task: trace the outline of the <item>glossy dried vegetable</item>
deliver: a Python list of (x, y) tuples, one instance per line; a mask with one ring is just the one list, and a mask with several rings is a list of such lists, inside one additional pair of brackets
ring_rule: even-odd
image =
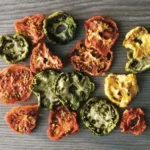
[(58, 98), (59, 98), (62, 103), (62, 104), (67, 106), (73, 110), (77, 110), (79, 107), (82, 101), (86, 101), (90, 94), (90, 93), (94, 91), (95, 87), (94, 83), (90, 81), (89, 77), (82, 74), (78, 72), (72, 72), (68, 73), (61, 73), (58, 77), (55, 82), (55, 93)]
[(150, 68), (150, 48), (149, 50), (150, 44), (150, 34), (148, 34), (148, 31), (143, 27), (138, 26), (127, 33), (123, 42), (123, 46), (128, 49), (127, 54), (127, 56), (129, 60), (126, 64), (126, 68), (125, 66), (126, 71), (132, 72), (135, 73), (139, 73), (144, 71)]
[(27, 56), (29, 52), (29, 47), (27, 42), (23, 36), (16, 34), (13, 36), (4, 35), (6, 36), (0, 36), (0, 56), (4, 58), (7, 61), (5, 62), (12, 63), (17, 63), (25, 59)]
[(38, 114), (39, 107), (36, 105), (28, 105), (26, 106), (18, 106), (14, 107), (6, 114), (5, 119), (8, 124), (10, 128), (11, 129), (16, 132), (18, 132), (22, 134), (25, 133), (31, 133), (32, 131), (36, 126), (36, 125)]
[(140, 108), (133, 109), (131, 107), (129, 110), (125, 110), (123, 113), (121, 121), (120, 128), (122, 129), (121, 132), (127, 133), (125, 132), (129, 133), (129, 132), (134, 134), (137, 135), (141, 134), (145, 131), (146, 127), (146, 123), (144, 117), (144, 113), (142, 109)]
[(101, 16), (95, 16), (85, 21), (85, 28), (86, 34), (85, 45), (90, 48), (93, 48), (97, 50), (101, 53), (105, 55), (109, 52), (111, 48), (117, 39), (119, 35), (118, 30), (118, 28), (115, 22), (109, 18), (108, 18)]
[(101, 75), (105, 74), (106, 71), (110, 68), (113, 57), (113, 53), (110, 51), (105, 55), (103, 55), (98, 51), (92, 48), (87, 48), (85, 45), (85, 43), (83, 39), (82, 41), (78, 41), (76, 45), (73, 48), (69, 54), (70, 55), (68, 55), (74, 68), (79, 71), (88, 73), (88, 74), (96, 76), (97, 75)]
[(63, 65), (61, 59), (57, 56), (53, 55), (53, 53), (47, 48), (45, 43), (38, 43), (38, 44), (32, 51), (32, 53), (30, 59), (30, 68), (32, 72), (37, 73), (44, 70), (51, 69), (58, 69), (62, 68)]
[(43, 25), (45, 36), (46, 34), (47, 38), (51, 43), (56, 44), (63, 44), (67, 43), (73, 39), (74, 38), (77, 26), (75, 21), (72, 16), (64, 12), (56, 12), (52, 14), (49, 17), (44, 20), (44, 25)]
[(4, 104), (12, 104), (16, 102), (19, 102), (27, 100), (31, 94), (29, 87), (32, 83), (33, 79), (33, 76), (29, 68), (24, 65), (18, 64), (16, 65), (12, 65), (4, 69), (0, 72), (0, 102)]
[(56, 78), (57, 78), (59, 74), (56, 72), (52, 70), (45, 70), (47, 71), (43, 71), (35, 75), (34, 78), (33, 84), (30, 87), (30, 88), (34, 93), (37, 97), (38, 98), (38, 102), (39, 106), (49, 109), (51, 109), (56, 106), (60, 105), (60, 103), (59, 99), (55, 96), (54, 89), (54, 82)]
[(47, 132), (48, 137), (52, 140), (58, 140), (71, 134), (76, 133), (79, 129), (79, 127), (77, 123), (77, 114), (75, 112), (69, 111), (70, 110), (66, 107), (64, 106), (60, 106), (55, 110), (51, 110), (49, 115), (48, 124), (49, 126)]
[(137, 94), (139, 90), (138, 83), (137, 85), (136, 75), (132, 74), (124, 75), (126, 74), (109, 74), (105, 79), (105, 93), (107, 97), (108, 95), (109, 100), (110, 100), (114, 103), (118, 105), (120, 106), (118, 107), (126, 107), (129, 103)]
[(15, 21), (14, 26), (15, 24), (15, 28), (17, 33), (22, 35), (26, 37), (27, 38), (32, 41), (32, 45), (33, 45), (44, 39), (43, 23), (44, 19), (45, 19), (44, 15), (40, 14), (36, 14), (32, 16), (27, 16), (20, 20)]
[(96, 98), (96, 97), (88, 100), (81, 110), (80, 113), (81, 118), (84, 124), (90, 131), (96, 135), (104, 136), (105, 135), (109, 134), (116, 126), (119, 120), (119, 115), (118, 111), (114, 106), (114, 105), (109, 103), (105, 100), (101, 100), (100, 98)]

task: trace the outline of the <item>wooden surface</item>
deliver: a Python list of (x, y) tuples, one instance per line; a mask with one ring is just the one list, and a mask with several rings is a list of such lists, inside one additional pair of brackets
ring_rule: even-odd
[[(150, 26), (150, 1), (142, 0), (123, 0), (125, 1), (117, 0), (80, 0), (82, 1), (76, 0), (53, 0), (27, 0), (0, 0), (0, 34), (14, 34), (15, 32), (13, 24), (15, 20), (19, 19), (27, 15), (32, 15), (38, 13), (42, 13), (48, 15), (56, 11), (62, 10), (67, 12), (74, 16), (78, 23), (78, 28), (76, 37), (73, 41), (66, 45), (61, 46), (59, 45), (51, 45), (50, 48), (52, 52), (60, 57), (65, 61), (67, 53), (79, 39), (84, 39), (85, 34), (83, 25), (85, 20), (95, 15), (102, 15), (107, 16), (113, 18), (117, 22), (119, 29), (120, 36), (114, 47), (112, 48), (114, 52), (114, 58), (112, 66), (109, 72), (118, 73), (126, 73), (124, 67), (127, 60), (126, 55), (126, 49), (122, 46), (122, 42), (126, 33), (131, 29), (139, 25), (149, 28)], [(107, 136), (101, 137), (95, 136), (91, 133), (80, 122), (80, 131), (76, 134), (63, 139), (57, 142), (50, 141), (47, 137), (46, 130), (47, 132), (47, 126), (48, 111), (42, 110), (40, 111), (40, 115), (37, 127), (31, 135), (23, 135), (17, 134), (11, 131), (8, 127), (4, 119), (6, 112), (10, 110), (13, 105), (9, 106), (5, 106), (0, 103), (0, 150), (23, 150), (27, 149), (29, 150), (33, 149), (38, 150), (94, 150), (128, 150), (132, 149), (137, 150), (149, 150), (150, 148), (150, 102), (150, 70), (145, 72), (137, 75), (140, 91), (138, 95), (131, 103), (128, 107), (140, 107), (144, 110), (146, 114), (145, 118), (148, 126), (145, 132), (141, 135), (137, 136), (130, 134), (124, 134), (120, 132), (119, 124), (117, 127), (112, 133)], [(95, 96), (99, 96), (103, 98), (107, 99), (104, 93), (104, 79), (106, 76), (101, 77), (91, 77), (96, 84), (96, 91), (92, 94)], [(31, 103), (38, 103), (36, 98), (33, 94), (29, 101), (19, 104), (14, 105), (23, 105)], [(3, 59), (0, 59), (0, 70), (8, 66)], [(71, 65), (68, 67), (63, 69), (63, 71), (68, 71), (73, 70)], [(29, 58), (25, 63), (29, 65)], [(120, 108), (120, 112), (124, 111)]]

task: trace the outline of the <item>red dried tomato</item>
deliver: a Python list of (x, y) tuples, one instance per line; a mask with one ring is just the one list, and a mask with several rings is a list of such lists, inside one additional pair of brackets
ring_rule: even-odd
[(27, 133), (31, 133), (31, 132), (36, 126), (36, 125), (38, 114), (39, 107), (36, 105), (30, 105), (26, 106), (18, 106), (14, 107), (6, 114), (5, 119), (11, 129), (16, 132), (22, 133), (22, 134), (26, 132)]
[(58, 57), (53, 55), (51, 51), (50, 53), (50, 51), (46, 46), (44, 43), (38, 43), (38, 45), (33, 49), (32, 54), (30, 58), (30, 68), (32, 72), (37, 73), (43, 70), (50, 69), (58, 69), (62, 68), (63, 65), (61, 59)]
[(85, 44), (84, 40), (80, 40), (82, 41), (78, 41), (76, 45), (73, 48), (69, 54), (70, 59), (72, 64), (76, 70), (83, 72), (85, 72), (91, 75), (102, 75), (110, 68), (113, 57), (113, 54), (110, 50), (106, 55), (102, 55), (98, 50), (91, 48), (87, 48), (85, 45)]
[(77, 114), (74, 112), (68, 111), (70, 110), (66, 107), (64, 106), (60, 106), (55, 110), (51, 110), (50, 113), (49, 117), (48, 122), (49, 127), (47, 131), (48, 137), (52, 140), (58, 140), (64, 137), (74, 133), (78, 131), (79, 130), (79, 126), (78, 126), (76, 118)]
[(144, 118), (144, 113), (142, 109), (140, 108), (132, 109), (131, 107), (129, 110), (125, 110), (122, 117), (120, 127), (122, 129), (121, 132), (130, 132), (136, 135), (138, 135), (142, 133), (143, 133), (146, 128), (146, 124)]
[(90, 20), (85, 21), (85, 25), (86, 35), (85, 44), (86, 46), (91, 48), (91, 47), (98, 50), (103, 54), (107, 54), (110, 50), (112, 46), (115, 42), (119, 35), (118, 30), (118, 28), (115, 22), (109, 18), (108, 18), (101, 16), (95, 16), (89, 19)]
[(33, 80), (33, 76), (29, 68), (24, 65), (18, 64), (14, 64), (16, 65), (12, 65), (4, 69), (0, 72), (0, 102), (4, 104), (11, 104), (16, 102), (25, 101), (31, 95), (31, 91), (30, 91), (29, 87), (31, 84)]
[(17, 33), (20, 34), (24, 35), (24, 36), (32, 41), (32, 44), (36, 44), (37, 43), (44, 38), (43, 22), (45, 18), (44, 15), (41, 14), (37, 14), (32, 16), (30, 17), (31, 16), (27, 16), (20, 20), (18, 20), (14, 23), (15, 27)]

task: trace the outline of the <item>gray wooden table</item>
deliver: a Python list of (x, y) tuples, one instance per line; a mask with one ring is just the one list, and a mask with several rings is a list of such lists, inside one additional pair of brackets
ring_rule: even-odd
[[(118, 23), (120, 36), (116, 44), (113, 48), (114, 54), (114, 58), (112, 66), (109, 72), (118, 73), (126, 73), (124, 67), (127, 60), (126, 55), (126, 51), (122, 44), (125, 34), (132, 28), (139, 25), (149, 28), (150, 26), (150, 0), (127, 0), (123, 1), (119, 0), (73, 0), (75, 1), (67, 0), (56, 0), (52, 1), (48, 0), (0, 0), (0, 34), (14, 34), (15, 32), (13, 24), (15, 20), (19, 19), (27, 15), (32, 15), (37, 13), (41, 13), (47, 15), (59, 10), (66, 11), (74, 16), (78, 23), (78, 28), (76, 37), (73, 41), (66, 45), (51, 45), (50, 48), (52, 52), (60, 57), (65, 61), (67, 53), (79, 39), (84, 39), (85, 34), (83, 25), (85, 20), (95, 15), (102, 15), (107, 16), (112, 18)], [(9, 106), (5, 106), (0, 103), (0, 150), (21, 150), (30, 149), (57, 150), (61, 149), (70, 150), (74, 149), (78, 150), (82, 149), (97, 150), (95, 149), (104, 150), (128, 150), (132, 149), (139, 150), (149, 150), (150, 148), (150, 102), (150, 70), (143, 73), (137, 75), (140, 91), (138, 95), (131, 103), (128, 107), (140, 107), (144, 110), (146, 114), (145, 118), (148, 126), (145, 132), (141, 135), (137, 136), (130, 134), (124, 134), (120, 132), (119, 124), (117, 127), (112, 133), (107, 136), (101, 137), (92, 135), (80, 122), (80, 131), (76, 134), (63, 139), (57, 142), (50, 141), (47, 137), (46, 130), (47, 132), (47, 120), (49, 112), (44, 110), (40, 110), (40, 115), (37, 127), (31, 135), (24, 134), (24, 135), (17, 134), (11, 131), (4, 120), (5, 113), (14, 105)], [(91, 77), (96, 84), (96, 90), (93, 95), (95, 96), (99, 96), (106, 99), (104, 92), (104, 78), (107, 76), (99, 77)], [(36, 98), (33, 94), (29, 101), (25, 102), (21, 104), (14, 104), (17, 105), (23, 105), (27, 104), (38, 103)], [(3, 59), (0, 59), (0, 70), (8, 66)], [(74, 70), (71, 65), (66, 68), (61, 69), (64, 71)], [(29, 63), (29, 58), (25, 63), (28, 65)], [(121, 112), (124, 110), (122, 108)]]

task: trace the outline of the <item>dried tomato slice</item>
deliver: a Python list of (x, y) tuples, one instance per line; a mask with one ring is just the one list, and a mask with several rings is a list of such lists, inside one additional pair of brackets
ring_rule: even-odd
[(38, 43), (38, 45), (33, 49), (32, 54), (30, 58), (30, 68), (32, 72), (37, 73), (44, 70), (51, 69), (58, 69), (62, 68), (63, 65), (61, 59), (57, 56), (53, 55), (51, 51), (50, 53), (50, 51), (46, 46), (46, 44), (42, 43)]
[(27, 42), (23, 36), (16, 34), (12, 36), (5, 35), (1, 36), (0, 37), (0, 56), (2, 56), (5, 60), (6, 62), (11, 63), (17, 63), (25, 59), (27, 56), (29, 52), (29, 46)]
[(9, 126), (13, 131), (18, 132), (22, 134), (26, 132), (27, 133), (31, 133), (34, 128), (36, 127), (36, 125), (38, 114), (39, 107), (36, 105), (29, 105), (25, 106), (18, 106), (14, 107), (6, 114), (5, 119)]
[(103, 54), (107, 54), (110, 49), (117, 39), (119, 35), (118, 30), (118, 28), (115, 22), (109, 18), (108, 18), (101, 16), (95, 16), (89, 19), (90, 20), (85, 21), (85, 25), (86, 35), (85, 43), (87, 47), (91, 47), (98, 50)]
[(95, 84), (91, 81), (89, 77), (82, 74), (78, 72), (71, 72), (67, 73), (63, 73), (59, 74), (59, 75), (55, 80), (55, 86), (54, 90), (55, 94), (59, 99), (62, 104), (66, 106), (67, 106), (73, 110), (77, 110), (80, 106), (82, 102), (87, 100), (90, 95), (95, 89)]
[(55, 80), (58, 76), (60, 74), (52, 70), (46, 70), (41, 72), (40, 72), (34, 76), (33, 84), (30, 87), (30, 88), (37, 97), (38, 99), (38, 103), (40, 107), (43, 107), (47, 109), (52, 109), (57, 106), (60, 105), (60, 101), (59, 100), (55, 94), (54, 90), (55, 86), (54, 87)]
[(78, 41), (76, 45), (73, 48), (69, 54), (70, 59), (72, 64), (75, 69), (79, 71), (88, 73), (88, 74), (96, 76), (97, 75), (101, 75), (105, 74), (106, 71), (110, 68), (113, 57), (113, 53), (110, 51), (105, 55), (103, 55), (98, 51), (92, 48), (87, 48), (85, 45), (85, 44), (84, 40), (80, 40), (82, 41)]
[(131, 107), (129, 110), (125, 110), (123, 113), (121, 121), (120, 128), (122, 129), (121, 132), (126, 132), (130, 133), (128, 132), (135, 134), (135, 135), (139, 135), (139, 134), (143, 133), (146, 128), (146, 124), (144, 118), (144, 113), (142, 109), (140, 108), (132, 109)]
[(27, 16), (20, 20), (18, 20), (14, 23), (16, 31), (18, 34), (22, 34), (23, 35), (27, 38), (31, 40), (33, 45), (37, 43), (43, 39), (44, 37), (43, 24), (43, 20), (45, 19), (44, 15), (40, 14), (36, 14), (34, 15), (30, 17), (31, 16)]
[(150, 48), (149, 50), (150, 44), (150, 35), (146, 29), (143, 27), (139, 26), (132, 29), (127, 33), (123, 42), (123, 46), (128, 49), (127, 52), (127, 57), (129, 60), (126, 64), (125, 68), (126, 70), (127, 71), (135, 73), (139, 73), (149, 69), (150, 67)]
[(105, 93), (112, 102), (118, 105), (120, 106), (118, 107), (126, 107), (137, 94), (139, 90), (139, 88), (137, 82), (136, 75), (132, 74), (124, 75), (126, 74), (109, 74), (105, 79)]
[(64, 12), (60, 11), (61, 12), (56, 12), (52, 14), (47, 18), (44, 21), (44, 25), (43, 25), (45, 36), (46, 34), (47, 38), (51, 43), (56, 44), (65, 44), (72, 40), (73, 40), (74, 37), (76, 32), (77, 26), (77, 25), (73, 17), (70, 15)]
[(0, 72), (0, 102), (4, 104), (11, 104), (17, 102), (25, 101), (31, 95), (31, 91), (30, 91), (29, 87), (31, 84), (33, 80), (33, 76), (29, 68), (24, 65), (18, 64), (14, 65), (12, 65), (4, 69)]
[(102, 100), (96, 97), (89, 99), (83, 107), (80, 112), (81, 118), (84, 124), (90, 131), (96, 135), (103, 136), (109, 134), (116, 126), (119, 120), (119, 115), (118, 111), (113, 104), (108, 103), (106, 100)]
[(78, 131), (79, 130), (79, 126), (78, 126), (76, 118), (77, 116), (78, 115), (74, 112), (68, 111), (70, 110), (66, 107), (64, 106), (60, 106), (55, 110), (51, 110), (49, 115), (48, 124), (49, 126), (47, 132), (48, 137), (52, 140), (58, 140), (64, 137), (74, 133)]

